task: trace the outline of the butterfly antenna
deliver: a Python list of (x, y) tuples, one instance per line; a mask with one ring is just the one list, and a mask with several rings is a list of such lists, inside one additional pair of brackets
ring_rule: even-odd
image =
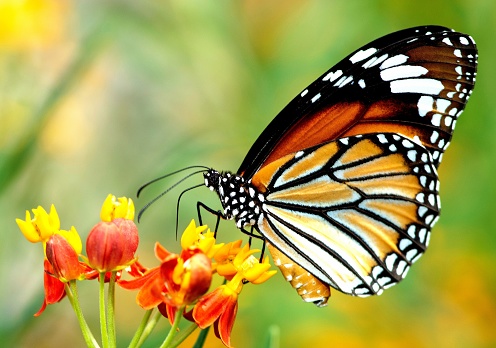
[(154, 203), (163, 196), (180, 184), (189, 178), (197, 174), (202, 173), (209, 169), (210, 168), (199, 166), (193, 166), (195, 167), (190, 167), (171, 173), (157, 179), (153, 180), (143, 186), (147, 186), (151, 183), (155, 182), (164, 178), (168, 176), (173, 175), (182, 171), (186, 169), (195, 168), (205, 168), (201, 170), (199, 170), (189, 174), (178, 181), (157, 196), (145, 205), (139, 212), (137, 218), (138, 222), (139, 222), (144, 212)]
[[(173, 172), (164, 175), (154, 179), (144, 184), (138, 189), (137, 194), (138, 199), (140, 195), (143, 190), (144, 189), (150, 185), (156, 182), (171, 176), (182, 172), (188, 170), (193, 169), (197, 169), (201, 168), (203, 170), (199, 171), (201, 172), (205, 171), (211, 168), (204, 166), (194, 165), (196, 166), (189, 166)], [(196, 174), (199, 172), (196, 172), (192, 174)]]
[(186, 189), (183, 191), (181, 193), (178, 198), (176, 208), (176, 241), (178, 237), (178, 228), (179, 210), (180, 202), (183, 195), (184, 194), (187, 192), (200, 187), (204, 186), (204, 184), (202, 183)]

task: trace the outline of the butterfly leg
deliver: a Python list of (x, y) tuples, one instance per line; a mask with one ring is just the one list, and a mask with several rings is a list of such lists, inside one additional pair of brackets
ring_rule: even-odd
[(203, 224), (201, 212), (202, 207), (203, 209), (211, 214), (216, 216), (216, 222), (214, 232), (214, 237), (216, 237), (220, 221), (220, 219), (226, 220), (226, 216), (221, 212), (223, 211), (217, 210), (217, 211), (204, 204), (204, 203), (199, 201), (198, 203), (197, 201), (197, 213), (200, 227)]

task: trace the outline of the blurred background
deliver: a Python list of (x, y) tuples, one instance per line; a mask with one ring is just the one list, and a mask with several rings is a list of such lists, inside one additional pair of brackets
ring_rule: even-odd
[[(43, 299), (42, 247), (25, 242), (14, 221), (24, 217), (25, 210), (55, 203), (64, 229), (74, 225), (84, 239), (93, 224), (98, 221), (100, 206), (108, 193), (134, 197), (139, 185), (168, 172), (190, 165), (204, 165), (235, 172), (253, 141), (280, 109), (321, 73), (360, 46), (383, 35), (407, 27), (426, 24), (444, 25), (474, 36), (480, 55), (476, 89), (459, 123), (453, 141), (440, 168), (443, 212), (431, 238), (430, 248), (401, 284), (375, 298), (357, 299), (334, 292), (328, 307), (320, 309), (303, 302), (279, 274), (263, 286), (245, 286), (231, 340), (236, 347), (259, 347), (267, 341), (270, 330), (280, 332), (280, 347), (496, 347), (496, 238), (494, 228), (496, 149), (496, 122), (494, 100), (496, 72), (496, 4), (493, 0), (345, 1), (261, 0), (239, 1), (134, 1), (0, 0), (0, 222), (2, 227), (0, 249), (1, 288), (0, 309), (0, 347), (81, 347), (84, 343), (68, 300), (49, 307), (41, 317), (33, 318)], [(140, 225), (141, 243), (138, 251), (141, 262), (154, 267), (153, 245), (157, 240), (176, 252), (180, 248), (174, 237), (176, 201), (181, 190), (203, 181), (197, 176), (151, 206)], [(135, 294), (117, 289), (119, 346), (126, 347), (143, 314), (134, 301)], [(215, 195), (203, 188), (184, 196), (178, 223), (182, 230), (195, 215), (196, 201), (201, 200), (212, 207), (220, 206)], [(80, 287), (83, 307), (88, 321), (98, 334), (97, 282), (81, 282)], [(136, 203), (138, 209), (175, 182), (179, 177), (152, 185)], [(146, 347), (158, 346), (168, 329), (165, 319), (155, 331)], [(221, 223), (221, 234), (230, 241), (241, 235), (232, 222)], [(207, 347), (222, 347), (211, 332)]]

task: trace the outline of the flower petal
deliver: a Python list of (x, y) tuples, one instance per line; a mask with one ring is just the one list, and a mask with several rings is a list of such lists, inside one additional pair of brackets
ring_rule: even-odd
[(238, 304), (237, 300), (233, 302), (228, 302), (224, 311), (218, 320), (217, 325), (217, 331), (221, 340), (227, 347), (231, 347), (230, 337), (236, 316), (237, 312)]
[(237, 294), (223, 284), (212, 292), (200, 298), (195, 306), (193, 310), (193, 317), (200, 328), (204, 329), (214, 323), (228, 307), (230, 302), (237, 302)]

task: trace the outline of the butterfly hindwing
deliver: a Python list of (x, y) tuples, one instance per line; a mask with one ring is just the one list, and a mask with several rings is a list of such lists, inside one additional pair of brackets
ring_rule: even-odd
[(437, 219), (439, 212), (438, 181), (435, 166), (429, 153), (423, 146), (397, 134), (382, 133), (349, 137), (295, 153), (287, 157), (270, 171), (262, 168), (254, 177), (252, 182), (259, 191), (266, 192), (262, 218), (257, 225), (258, 230), (275, 248), (323, 282), (345, 293), (361, 296), (376, 294), (404, 278), (410, 266), (423, 252), (427, 246), (431, 228)]

